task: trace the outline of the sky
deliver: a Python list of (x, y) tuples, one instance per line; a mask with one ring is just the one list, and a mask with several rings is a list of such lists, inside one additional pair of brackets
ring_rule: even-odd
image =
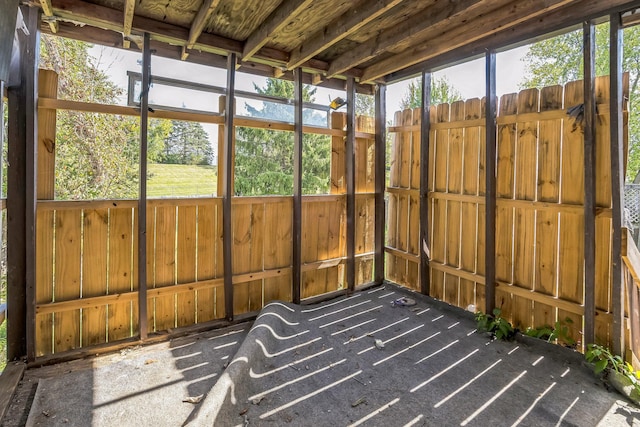
[[(153, 75), (223, 87), (226, 85), (226, 70), (153, 56), (151, 63), (151, 74)], [(141, 53), (99, 46), (95, 46), (89, 51), (98, 61), (99, 67), (109, 75), (112, 81), (126, 91), (119, 101), (119, 105), (126, 105), (127, 71), (141, 72)], [(435, 72), (434, 78), (446, 77), (451, 84), (461, 93), (464, 99), (481, 98), (485, 93), (485, 66), (484, 57)], [(157, 86), (155, 91), (152, 87), (150, 94), (150, 104), (170, 105), (174, 107), (210, 111), (217, 111), (218, 95), (207, 93)], [(525, 72), (525, 68), (522, 59), (529, 49), (525, 46), (497, 54), (497, 96), (507, 93), (517, 92)], [(392, 119), (395, 111), (399, 110), (401, 101), (412, 78), (387, 86), (387, 120)], [(254, 91), (254, 83), (261, 87), (265, 85), (266, 78), (242, 73), (236, 75), (236, 90)], [(337, 96), (345, 97), (345, 92), (318, 87), (315, 98), (316, 103), (325, 104)], [(217, 125), (203, 124), (215, 151), (217, 147)], [(243, 102), (237, 106), (239, 115), (245, 111)]]

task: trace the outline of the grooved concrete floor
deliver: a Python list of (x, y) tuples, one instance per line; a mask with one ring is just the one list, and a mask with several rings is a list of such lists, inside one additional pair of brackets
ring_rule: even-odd
[[(524, 338), (513, 342), (489, 342), (487, 337), (475, 331), (474, 315), (392, 285), (388, 285), (313, 306), (274, 303), (267, 305), (253, 325), (236, 326), (90, 360), (73, 362), (26, 372), (22, 394), (40, 377), (27, 425), (165, 426), (344, 425), (400, 426), (405, 425), (520, 425), (525, 426), (568, 425), (640, 425), (640, 411), (612, 392), (583, 365), (581, 354), (537, 340)], [(418, 301), (414, 307), (392, 307), (391, 301), (406, 295)], [(18, 402), (10, 410), (6, 425), (13, 425), (20, 413)], [(184, 398), (203, 395), (199, 403), (182, 402)]]

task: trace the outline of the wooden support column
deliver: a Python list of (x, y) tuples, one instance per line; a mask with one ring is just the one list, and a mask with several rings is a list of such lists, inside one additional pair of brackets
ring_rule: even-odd
[(584, 304), (585, 312), (583, 338), (583, 346), (594, 342), (595, 330), (595, 258), (596, 254), (595, 241), (596, 178), (595, 173), (596, 169), (595, 118), (596, 101), (595, 96), (595, 25), (591, 22), (585, 22), (583, 26), (584, 98), (584, 187), (585, 194), (584, 199)]
[(624, 325), (624, 285), (622, 279), (622, 259), (621, 255), (622, 247), (623, 201), (622, 194), (624, 186), (623, 119), (622, 115), (624, 103), (622, 83), (622, 47), (623, 37), (621, 17), (619, 13), (615, 13), (610, 16), (610, 133), (612, 196), (612, 224), (613, 232), (612, 255), (612, 293), (613, 329), (612, 333), (613, 343), (613, 353), (624, 356), (625, 346), (624, 338), (625, 334)]
[(301, 296), (301, 285), (302, 279), (301, 275), (302, 229), (302, 159), (303, 129), (303, 94), (302, 69), (298, 67), (294, 69), (294, 99), (295, 103), (294, 120), (294, 138), (293, 179), (293, 215), (292, 226), (293, 232), (292, 287), (293, 285), (292, 294), (294, 303), (299, 305)]
[(234, 294), (232, 277), (233, 279), (232, 247), (233, 241), (231, 217), (233, 190), (233, 170), (235, 166), (233, 162), (233, 144), (235, 131), (234, 124), (235, 73), (236, 71), (236, 54), (231, 52), (227, 58), (227, 75), (226, 98), (224, 124), (224, 141), (222, 157), (223, 167), (223, 173), (222, 177), (223, 183), (222, 193), (223, 203), (223, 253), (224, 275), (225, 315), (228, 320), (232, 322), (234, 315), (233, 310)]
[(140, 340), (145, 340), (148, 334), (147, 281), (147, 238), (146, 234), (147, 226), (147, 150), (148, 146), (147, 142), (148, 124), (148, 98), (150, 86), (151, 67), (150, 34), (145, 32), (143, 46), (142, 77), (142, 90), (140, 104), (140, 157), (139, 161), (140, 175), (138, 209), (138, 302), (139, 312), (138, 319)]
[(485, 312), (490, 315), (495, 307), (495, 222), (496, 200), (496, 151), (497, 147), (496, 122), (497, 101), (496, 94), (496, 56), (495, 51), (491, 50), (486, 53), (486, 90), (485, 107), (486, 115), (485, 119), (486, 133), (486, 157), (485, 161), (486, 171), (485, 214), (486, 219), (485, 232), (485, 295), (486, 301)]
[(375, 244), (374, 267), (374, 282), (377, 284), (382, 284), (384, 280), (384, 265), (385, 224), (386, 224), (384, 195), (385, 191), (386, 167), (386, 85), (381, 84), (376, 86), (375, 99), (375, 155), (374, 163), (375, 173), (375, 223), (374, 238)]
[(26, 356), (28, 360), (35, 360), (35, 224), (36, 202), (37, 126), (37, 62), (39, 47), (39, 10), (25, 6), (21, 8), (25, 24), (30, 32), (28, 36), (19, 30), (19, 67), (11, 71), (12, 75), (9, 81), (15, 81), (17, 85), (8, 87), (9, 110), (9, 125), (7, 211), (7, 360), (13, 360)]
[(426, 295), (430, 295), (430, 282), (429, 259), (430, 252), (429, 237), (428, 186), (429, 167), (430, 133), (430, 109), (431, 87), (431, 72), (422, 71), (422, 90), (421, 109), (422, 113), (421, 122), (420, 159), (420, 267), (420, 288), (422, 293)]
[(346, 187), (347, 191), (346, 198), (346, 249), (347, 253), (346, 268), (346, 279), (348, 286), (348, 291), (351, 292), (355, 290), (355, 228), (356, 222), (355, 189), (355, 127), (356, 123), (355, 114), (355, 84), (353, 76), (347, 79), (346, 91), (347, 101), (347, 112), (346, 119), (347, 123), (346, 140)]

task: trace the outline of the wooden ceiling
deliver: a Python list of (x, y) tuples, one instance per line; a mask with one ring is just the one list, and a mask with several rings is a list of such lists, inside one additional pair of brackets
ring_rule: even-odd
[(307, 82), (328, 86), (343, 87), (346, 77), (352, 76), (360, 83), (359, 90), (367, 92), (367, 84), (394, 80), (423, 67), (433, 67), (481, 53), (488, 48), (498, 48), (578, 24), (584, 20), (640, 6), (637, 0), (339, 0), (30, 0), (43, 11), (43, 31), (120, 48), (139, 49), (143, 32), (149, 32), (156, 55), (224, 67), (229, 52), (238, 53), (240, 70), (262, 75), (290, 78), (292, 68), (302, 66)]

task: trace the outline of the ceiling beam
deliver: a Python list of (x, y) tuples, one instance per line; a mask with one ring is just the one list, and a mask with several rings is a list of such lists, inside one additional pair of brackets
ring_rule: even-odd
[(242, 54), (243, 60), (247, 60), (257, 53), (260, 48), (261, 48), (274, 38), (275, 35), (279, 32), (289, 23), (293, 20), (313, 2), (313, 0), (284, 0), (259, 26), (248, 38), (244, 46)]
[(51, 0), (40, 0), (41, 7), (45, 16), (44, 21), (47, 22), (52, 32), (53, 33), (57, 33), (58, 29), (58, 24), (54, 16), (53, 9), (51, 4)]
[[(54, 13), (62, 20), (77, 23), (81, 23), (98, 28), (122, 33), (122, 11), (78, 0), (51, 0)], [(132, 30), (141, 33), (150, 32), (152, 40), (158, 41), (172, 45), (184, 46), (188, 38), (189, 30), (178, 26), (134, 15)], [(194, 49), (204, 52), (227, 56), (228, 52), (241, 53), (243, 48), (242, 42), (205, 32), (201, 34), (194, 45)], [(284, 66), (289, 58), (288, 53), (271, 48), (263, 47), (257, 52), (252, 61), (273, 66)], [(324, 73), (328, 70), (329, 63), (313, 59), (302, 65), (305, 70)], [(353, 69), (344, 75), (360, 78), (363, 70)]]
[[(123, 48), (123, 41), (120, 33), (87, 25), (82, 27), (61, 20), (57, 35), (100, 45), (117, 48)], [(275, 68), (266, 64), (245, 62), (240, 64), (238, 71), (250, 74), (273, 78), (277, 71), (281, 73), (276, 77), (288, 80), (293, 80), (293, 73), (281, 71), (281, 68)], [(191, 52), (186, 62), (194, 63), (219, 68), (226, 68), (227, 60), (225, 56), (196, 50)], [(171, 45), (155, 40), (151, 40), (150, 46), (156, 56), (177, 60), (181, 60), (181, 45)], [(346, 81), (338, 79), (324, 80), (318, 86), (341, 90), (345, 89)], [(373, 95), (373, 86), (357, 84), (356, 88), (359, 93)], [(313, 75), (305, 72), (302, 79), (305, 84), (313, 84)], [(43, 27), (41, 31), (48, 34), (52, 33), (49, 28)], [(133, 44), (128, 50), (139, 51)]]
[(304, 42), (295, 48), (291, 53), (287, 68), (291, 70), (301, 65), (319, 53), (355, 32), (384, 13), (402, 2), (402, 0), (377, 0), (375, 1), (365, 0), (360, 2), (357, 6), (351, 8), (342, 16), (329, 24), (312, 35)]
[(457, 2), (438, 2), (415, 15), (401, 25), (393, 27), (382, 32), (377, 36), (344, 53), (331, 62), (326, 76), (330, 78), (359, 65), (396, 46), (400, 43), (404, 43), (416, 40), (428, 38), (429, 34), (433, 35), (444, 31), (451, 26), (451, 22), (458, 19), (463, 14), (475, 16), (488, 6), (484, 0), (462, 0)]
[[(456, 27), (443, 33), (438, 37), (428, 40), (423, 43), (416, 43), (413, 47), (374, 64), (364, 70), (362, 81), (372, 81), (398, 70), (415, 64), (456, 48), (475, 41), (504, 29), (513, 28), (524, 22), (559, 8), (574, 1), (572, 0), (550, 0), (543, 2), (536, 0), (515, 0), (509, 4)], [(574, 13), (579, 15), (584, 14), (582, 10), (575, 9)], [(620, 2), (625, 0), (610, 0), (606, 4)]]
[(192, 50), (197, 40), (202, 33), (211, 15), (220, 3), (220, 0), (204, 0), (194, 19), (190, 28), (186, 46), (183, 46), (181, 58), (185, 61), (189, 54), (188, 50)]
[(124, 9), (123, 36), (123, 47), (128, 49), (130, 46), (130, 42), (129, 37), (131, 34), (133, 20), (135, 9), (135, 0), (126, 0), (125, 3)]

